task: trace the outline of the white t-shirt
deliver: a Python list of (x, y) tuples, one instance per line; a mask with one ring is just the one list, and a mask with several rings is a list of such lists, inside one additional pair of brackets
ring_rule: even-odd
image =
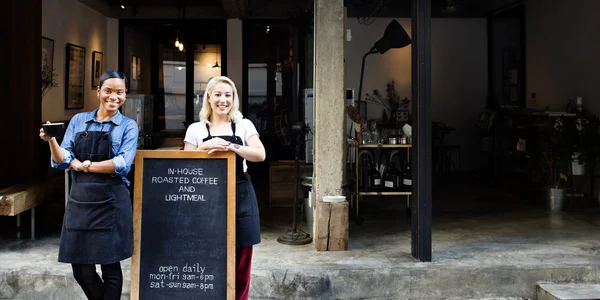
[[(184, 140), (184, 142), (197, 146), (202, 143), (204, 139), (208, 137), (208, 132), (205, 123), (195, 122), (188, 127)], [(243, 119), (234, 125), (236, 126), (235, 135), (241, 138), (244, 146), (247, 146), (247, 141), (250, 137), (254, 135), (259, 135), (254, 125), (249, 119)], [(244, 159), (243, 164), (244, 172), (247, 172), (247, 166), (246, 159)], [(214, 137), (212, 133), (210, 134)]]

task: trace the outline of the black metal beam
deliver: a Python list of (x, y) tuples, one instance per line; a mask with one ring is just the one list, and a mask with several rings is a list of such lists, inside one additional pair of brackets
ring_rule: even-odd
[(431, 0), (413, 0), (412, 22), (411, 26), (412, 34), (412, 134), (413, 138), (412, 145), (413, 194), (411, 204), (411, 226), (411, 253), (414, 258), (422, 262), (428, 262), (432, 260), (432, 177), (432, 173), (431, 96)]
[(220, 0), (222, 6), (225, 11), (226, 15), (227, 13), (228, 18), (239, 18), (241, 17), (241, 13), (240, 8), (236, 2), (238, 2), (234, 0)]

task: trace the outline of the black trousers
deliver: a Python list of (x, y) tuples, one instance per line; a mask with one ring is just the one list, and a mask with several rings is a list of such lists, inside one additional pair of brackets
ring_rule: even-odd
[(96, 270), (96, 266), (92, 264), (72, 264), (73, 273), (74, 277), (83, 290), (88, 300), (119, 300), (121, 297), (123, 281), (123, 277), (120, 262), (111, 264), (101, 265), (102, 275), (101, 279)]

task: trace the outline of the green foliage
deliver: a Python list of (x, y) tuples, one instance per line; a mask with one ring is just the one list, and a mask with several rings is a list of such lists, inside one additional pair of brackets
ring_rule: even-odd
[(549, 130), (545, 140), (544, 155), (547, 165), (547, 177), (548, 184), (552, 187), (560, 187), (567, 181), (567, 177), (569, 165), (573, 160), (573, 156), (577, 153), (579, 155), (575, 157), (580, 165), (588, 162), (594, 165), (600, 157), (600, 135), (598, 132), (598, 125), (600, 125), (600, 121), (597, 116), (585, 112), (579, 114), (578, 117), (560, 117), (555, 120), (553, 126)]

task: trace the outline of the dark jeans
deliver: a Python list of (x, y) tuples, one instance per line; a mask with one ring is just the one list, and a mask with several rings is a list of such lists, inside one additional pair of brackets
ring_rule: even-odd
[(76, 280), (83, 290), (86, 296), (90, 300), (119, 300), (121, 297), (123, 281), (123, 277), (120, 262), (111, 264), (101, 265), (102, 275), (101, 279), (96, 270), (96, 266), (92, 264), (72, 264), (73, 274)]

